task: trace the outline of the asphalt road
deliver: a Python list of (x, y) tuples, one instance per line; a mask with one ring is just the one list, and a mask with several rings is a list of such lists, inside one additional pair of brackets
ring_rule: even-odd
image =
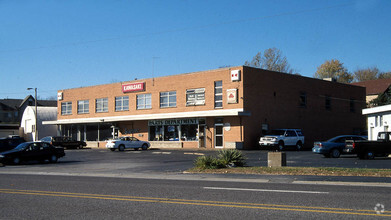
[[(112, 173), (116, 174), (131, 173), (180, 173), (192, 167), (195, 159), (202, 155), (212, 155), (218, 153), (214, 151), (176, 150), (155, 149), (144, 151), (127, 150), (123, 152), (112, 152), (106, 149), (84, 149), (82, 150), (66, 150), (66, 157), (60, 158), (58, 164), (46, 164), (32, 163), (24, 165), (0, 167), (0, 171), (20, 171), (78, 173)], [(340, 158), (325, 158), (321, 155), (315, 154), (309, 151), (286, 151), (287, 161), (287, 166), (314, 167), (336, 167), (359, 168), (368, 168), (391, 169), (391, 158), (377, 158), (374, 160), (362, 160), (350, 155), (345, 155)], [(246, 161), (248, 166), (267, 166), (267, 155), (268, 151), (243, 151), (247, 159)]]
[(316, 219), (378, 219), (391, 217), (390, 188), (384, 187), (315, 185), (274, 183), (257, 183), (230, 181), (169, 180), (159, 179), (145, 179), (71, 176), (9, 175), (0, 174), (0, 219)]

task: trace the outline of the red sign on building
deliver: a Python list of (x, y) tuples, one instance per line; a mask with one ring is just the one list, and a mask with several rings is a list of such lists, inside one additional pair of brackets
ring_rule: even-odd
[(122, 89), (123, 93), (132, 92), (144, 91), (144, 82), (140, 82), (142, 83), (136, 83), (124, 84), (122, 85)]

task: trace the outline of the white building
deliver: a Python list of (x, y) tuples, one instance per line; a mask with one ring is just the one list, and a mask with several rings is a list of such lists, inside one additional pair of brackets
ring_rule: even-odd
[(38, 113), (37, 118), (38, 124), (35, 120), (35, 106), (28, 106), (25, 110), (22, 117), (21, 124), (21, 128), (24, 137), (26, 141), (31, 141), (35, 139), (36, 132), (35, 131), (36, 124), (38, 125), (38, 140), (46, 136), (53, 136), (57, 135), (57, 125), (42, 125), (42, 121), (48, 121), (57, 120), (57, 107), (42, 107), (38, 106), (37, 109)]
[(376, 140), (377, 138), (378, 133), (382, 131), (389, 131), (389, 127), (391, 124), (391, 105), (386, 105), (384, 106), (375, 107), (371, 108), (363, 109), (363, 115), (366, 115), (368, 119), (367, 124), (368, 122), (368, 139), (371, 140)]

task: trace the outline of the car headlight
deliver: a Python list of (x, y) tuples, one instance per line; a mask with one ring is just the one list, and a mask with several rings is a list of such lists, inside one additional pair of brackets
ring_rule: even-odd
[(2, 155), (0, 155), (0, 158), (4, 158), (4, 156)]

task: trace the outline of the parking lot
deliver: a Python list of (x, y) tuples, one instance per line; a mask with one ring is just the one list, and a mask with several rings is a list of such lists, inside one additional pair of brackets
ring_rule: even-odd
[[(199, 156), (216, 154), (218, 151), (180, 150), (152, 149), (145, 151), (128, 150), (121, 152), (112, 152), (106, 149), (84, 149), (80, 150), (76, 149), (74, 150), (66, 150), (66, 156), (59, 159), (58, 163), (53, 164), (47, 163), (42, 164), (34, 162), (20, 165), (8, 165), (4, 167), (0, 167), (0, 172), (48, 172), (82, 174), (92, 173), (97, 174), (111, 174), (140, 173), (147, 174), (160, 173), (180, 173), (192, 167), (195, 159)], [(304, 167), (334, 167), (391, 169), (391, 158), (377, 158), (373, 160), (360, 160), (352, 155), (344, 155), (339, 158), (325, 158), (321, 155), (315, 154), (310, 151), (285, 151), (287, 158), (287, 166)], [(243, 151), (247, 158), (246, 162), (248, 166), (267, 166), (267, 155), (268, 151)]]

